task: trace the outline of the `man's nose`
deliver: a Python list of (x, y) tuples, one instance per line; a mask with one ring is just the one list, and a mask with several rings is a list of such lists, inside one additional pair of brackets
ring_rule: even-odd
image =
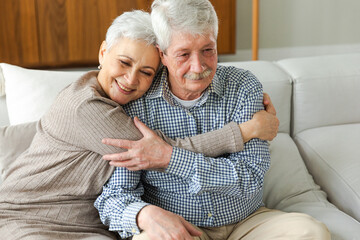
[(206, 68), (203, 60), (201, 55), (197, 53), (196, 54), (192, 54), (191, 59), (191, 71), (197, 73), (202, 73)]

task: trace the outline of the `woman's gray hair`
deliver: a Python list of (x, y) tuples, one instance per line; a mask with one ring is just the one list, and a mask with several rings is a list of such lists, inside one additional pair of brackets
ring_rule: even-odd
[(136, 40), (143, 40), (150, 45), (156, 45), (156, 37), (153, 30), (151, 20), (150, 14), (146, 12), (139, 10), (135, 10), (133, 11), (125, 12), (116, 18), (108, 29), (106, 35), (106, 45), (109, 50), (117, 41), (123, 37), (125, 37)]
[(170, 46), (172, 34), (174, 31), (178, 31), (188, 33), (195, 35), (200, 35), (212, 32), (216, 40), (218, 33), (218, 19), (213, 6), (208, 0), (154, 0), (152, 7), (151, 17), (153, 28), (157, 38), (157, 43), (162, 51), (164, 51)]

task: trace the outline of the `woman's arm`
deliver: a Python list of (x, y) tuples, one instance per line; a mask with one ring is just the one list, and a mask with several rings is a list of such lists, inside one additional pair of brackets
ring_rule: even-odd
[(233, 122), (226, 124), (223, 128), (205, 133), (182, 139), (183, 138), (177, 138), (173, 139), (166, 137), (160, 130), (155, 132), (166, 142), (172, 146), (185, 149), (197, 153), (202, 153), (207, 156), (214, 157), (222, 155), (228, 153), (232, 153), (237, 152), (243, 150), (243, 140), (241, 132), (238, 124)]
[[(143, 135), (135, 125), (133, 121), (123, 110), (118, 104), (114, 104), (113, 100), (98, 96), (94, 96), (81, 103), (77, 108), (76, 116), (78, 125), (74, 126), (76, 130), (71, 133), (75, 140), (74, 144), (84, 148), (98, 153), (102, 155), (109, 154), (115, 154), (110, 160), (114, 159), (119, 152), (122, 152), (128, 147), (117, 144), (109, 144), (117, 147), (107, 146), (101, 143), (102, 138), (124, 139), (134, 141), (138, 141), (143, 139)], [(203, 153), (206, 156), (218, 156), (227, 153), (237, 152), (243, 148), (243, 139), (240, 129), (236, 123), (230, 123), (222, 129), (217, 130), (200, 135), (184, 139), (179, 139), (173, 140), (165, 137), (163, 134), (159, 133), (160, 136), (165, 138), (168, 142), (174, 146), (183, 147), (184, 149), (199, 153)], [(166, 144), (167, 152), (171, 154), (172, 147)], [(142, 153), (145, 154), (154, 155), (150, 148), (150, 152)], [(79, 138), (73, 136), (78, 134)], [(102, 143), (108, 143), (106, 141)]]
[(262, 140), (272, 140), (277, 134), (279, 124), (279, 120), (276, 116), (276, 111), (268, 94), (264, 93), (263, 102), (265, 109), (254, 114), (253, 118), (246, 122), (239, 124), (232, 122), (226, 124), (223, 128), (202, 134), (182, 139), (178, 138), (174, 140), (166, 137), (161, 131), (157, 131), (157, 134), (163, 138), (168, 143), (172, 146), (174, 146), (188, 150), (197, 153), (202, 153), (207, 156), (214, 157), (229, 153), (235, 153), (243, 150), (244, 144), (254, 138), (258, 138)]

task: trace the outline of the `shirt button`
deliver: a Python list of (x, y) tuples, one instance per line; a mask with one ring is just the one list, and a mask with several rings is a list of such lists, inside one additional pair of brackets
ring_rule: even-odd
[(187, 112), (188, 117), (189, 116), (192, 116), (191, 112)]
[(134, 228), (132, 228), (132, 233), (136, 233), (136, 229)]
[(209, 218), (213, 216), (212, 213), (208, 213), (208, 216)]

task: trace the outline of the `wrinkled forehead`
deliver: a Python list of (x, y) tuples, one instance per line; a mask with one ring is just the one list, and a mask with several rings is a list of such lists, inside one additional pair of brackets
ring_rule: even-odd
[(216, 47), (216, 39), (213, 33), (214, 32), (206, 32), (202, 34), (197, 34), (181, 31), (183, 32), (175, 32), (172, 34), (170, 44), (168, 48), (169, 50), (182, 49), (186, 49), (203, 48), (204, 46), (215, 47)]

